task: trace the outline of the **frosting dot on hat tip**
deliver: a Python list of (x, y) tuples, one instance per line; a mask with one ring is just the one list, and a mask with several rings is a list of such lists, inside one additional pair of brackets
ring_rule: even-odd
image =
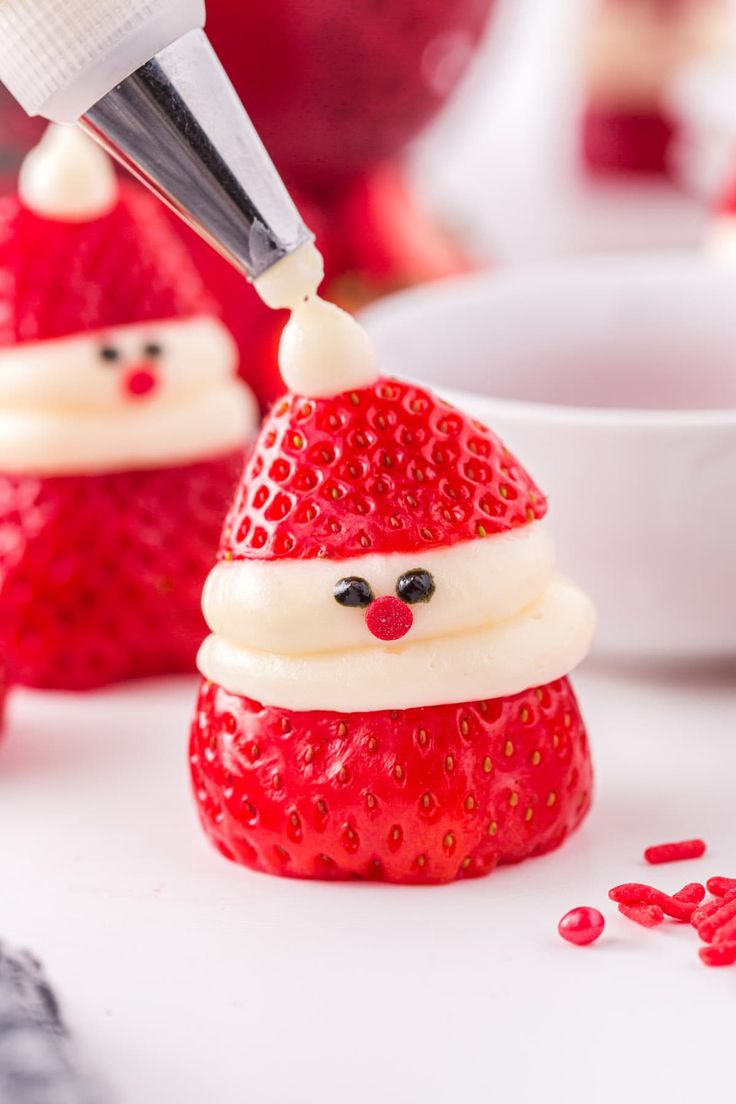
[(363, 388), (375, 382), (378, 376), (377, 354), (365, 330), (349, 313), (319, 297), (317, 291), (324, 275), (323, 257), (312, 243), (306, 243), (276, 264), (255, 282), (256, 291), (269, 307), (291, 309), (292, 315), (282, 335), (279, 353), (279, 365), (284, 383), (291, 392), (313, 398), (329, 397), (351, 389)]
[(111, 210), (118, 198), (118, 184), (111, 161), (101, 148), (76, 127), (52, 125), (46, 131), (41, 141), (27, 156), (21, 168), (19, 178), (19, 196), (23, 204), (37, 215), (58, 221), (81, 222), (101, 217)]
[(325, 398), (348, 390), (364, 388), (375, 382), (378, 376), (377, 355), (367, 333), (352, 316), (337, 306), (318, 297), (306, 300), (295, 309), (282, 335), (279, 353), (279, 364), (283, 380), (289, 391), (312, 398)]

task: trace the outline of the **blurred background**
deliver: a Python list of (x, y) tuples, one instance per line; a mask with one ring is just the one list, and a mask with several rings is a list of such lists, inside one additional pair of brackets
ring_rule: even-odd
[[(280, 0), (257, 6), (244, 0), (208, 0), (209, 33), (260, 132), (318, 236), (327, 260), (329, 295), (350, 307), (360, 306), (390, 291), (468, 269), (599, 251), (699, 245), (728, 186), (736, 144), (736, 20), (734, 0), (401, 0), (320, 0), (298, 5)], [(244, 370), (265, 403), (278, 391), (272, 357), (283, 319), (276, 319), (252, 296), (243, 297), (240, 279), (196, 240), (186, 238), (222, 302), (242, 347)], [(0, 187), (11, 190), (19, 160), (41, 130), (0, 89)]]

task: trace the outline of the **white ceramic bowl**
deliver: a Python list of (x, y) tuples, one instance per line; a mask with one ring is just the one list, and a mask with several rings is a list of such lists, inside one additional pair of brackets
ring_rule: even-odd
[(587, 260), (505, 270), (431, 285), (395, 296), (366, 311), (364, 318), (378, 346), (384, 372), (428, 382), (497, 431), (550, 496), (549, 522), (556, 536), (560, 568), (585, 586), (597, 602), (600, 615), (599, 650), (634, 656), (680, 657), (736, 655), (736, 274), (688, 255), (657, 255)]

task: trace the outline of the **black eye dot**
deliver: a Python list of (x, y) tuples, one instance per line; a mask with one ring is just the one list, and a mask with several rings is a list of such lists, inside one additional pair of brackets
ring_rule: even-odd
[(436, 588), (433, 576), (426, 569), (417, 568), (409, 571), (400, 576), (396, 585), (396, 592), (398, 597), (408, 604), (412, 604), (429, 601), (435, 592)]
[(334, 599), (342, 606), (354, 608), (365, 608), (373, 602), (374, 596), (371, 587), (365, 579), (358, 577), (347, 577), (338, 581), (334, 589)]
[(101, 359), (107, 362), (114, 362), (119, 360), (121, 355), (119, 349), (110, 345), (100, 347), (99, 354)]
[(161, 356), (163, 352), (162, 346), (156, 342), (149, 342), (144, 347), (144, 355), (151, 358), (157, 358)]

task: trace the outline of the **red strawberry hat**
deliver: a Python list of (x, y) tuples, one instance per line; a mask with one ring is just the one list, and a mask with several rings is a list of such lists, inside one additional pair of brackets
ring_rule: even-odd
[(291, 392), (275, 405), (263, 426), (225, 526), (219, 557), (225, 560), (343, 560), (370, 554), (403, 553), (410, 555), (502, 533), (544, 517), (547, 501), (522, 467), (490, 430), (418, 385), (379, 377), (375, 352), (365, 332), (348, 314), (316, 297), (299, 305), (281, 338), (280, 365)]
[(156, 199), (135, 186), (120, 185), (108, 157), (76, 128), (50, 127), (40, 145), (28, 157), (21, 172), (19, 194), (0, 199), (0, 347), (49, 340), (122, 325), (220, 313), (207, 292), (192, 261)]
[(289, 394), (276, 404), (262, 428), (225, 527), (219, 555), (220, 560), (345, 559), (371, 553), (413, 553), (495, 535), (544, 517), (547, 502), (528, 474), (491, 431), (421, 387), (398, 380), (378, 378), (369, 387), (315, 399)]

